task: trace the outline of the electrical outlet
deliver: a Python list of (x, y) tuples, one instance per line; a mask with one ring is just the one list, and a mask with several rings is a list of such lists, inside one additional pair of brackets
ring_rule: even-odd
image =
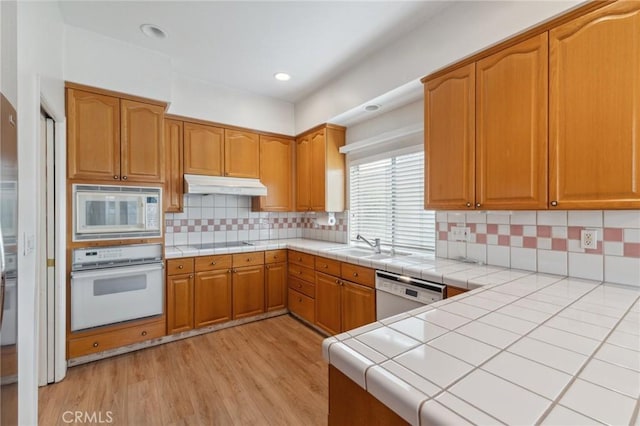
[(454, 226), (451, 230), (452, 237), (454, 241), (469, 241), (470, 235), (470, 228), (468, 227)]
[(582, 229), (581, 232), (581, 248), (586, 249), (597, 249), (597, 231), (589, 229)]

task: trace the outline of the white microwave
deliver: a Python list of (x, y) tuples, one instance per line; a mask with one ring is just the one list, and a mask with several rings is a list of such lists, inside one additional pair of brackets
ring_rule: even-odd
[(72, 188), (73, 198), (73, 241), (87, 241), (142, 238), (157, 238), (162, 237), (162, 187), (145, 187), (98, 185), (74, 184)]

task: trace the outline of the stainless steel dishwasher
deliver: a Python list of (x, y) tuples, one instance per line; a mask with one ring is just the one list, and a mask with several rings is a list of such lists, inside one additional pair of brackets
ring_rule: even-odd
[(378, 270), (376, 273), (376, 279), (375, 283), (376, 291), (376, 319), (379, 320), (429, 304), (436, 302), (444, 298), (446, 286), (441, 284), (388, 272)]

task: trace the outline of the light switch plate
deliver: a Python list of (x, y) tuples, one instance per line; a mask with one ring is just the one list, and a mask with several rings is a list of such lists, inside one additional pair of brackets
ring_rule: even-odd
[(597, 249), (597, 231), (590, 229), (582, 229), (581, 232), (581, 248), (586, 249)]

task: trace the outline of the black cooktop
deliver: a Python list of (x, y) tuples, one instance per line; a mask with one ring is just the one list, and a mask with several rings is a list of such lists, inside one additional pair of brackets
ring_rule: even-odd
[(197, 248), (200, 250), (212, 249), (221, 248), (229, 248), (247, 246), (253, 246), (254, 244), (250, 242), (244, 241), (234, 241), (232, 242), (205, 243), (197, 245), (193, 245), (191, 246)]

